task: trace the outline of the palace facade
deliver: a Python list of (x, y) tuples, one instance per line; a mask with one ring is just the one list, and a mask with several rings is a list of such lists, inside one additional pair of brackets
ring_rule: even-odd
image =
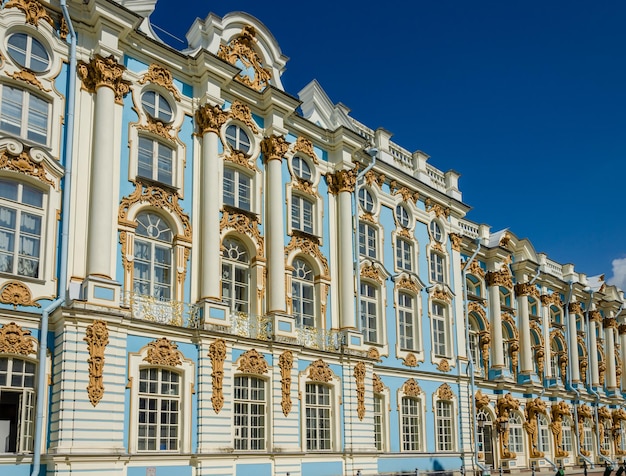
[(99, 0), (71, 1), (7, 0), (0, 11), (0, 473), (9, 475), (196, 476), (332, 476), (424, 470), (477, 471), (604, 465), (625, 459), (626, 326), (623, 291), (536, 252), (530, 241), (468, 221), (457, 172), (435, 169), (422, 151), (411, 152), (391, 141), (391, 133), (359, 123), (314, 80), (294, 97), (280, 83), (288, 59), (264, 24), (242, 12), (196, 20), (187, 32), (187, 47), (180, 52), (160, 41), (148, 20), (157, 0)]

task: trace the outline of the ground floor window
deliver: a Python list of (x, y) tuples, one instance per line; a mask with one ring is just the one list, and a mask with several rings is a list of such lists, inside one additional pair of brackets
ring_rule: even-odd
[(35, 395), (34, 390), (36, 365), (31, 362), (17, 358), (0, 357), (0, 452), (10, 453), (31, 452), (33, 448), (34, 412)]

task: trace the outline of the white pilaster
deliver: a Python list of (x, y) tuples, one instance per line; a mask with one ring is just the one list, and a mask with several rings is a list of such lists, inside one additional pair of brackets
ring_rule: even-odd
[(596, 324), (597, 320), (602, 318), (598, 311), (592, 310), (590, 313), (588, 328), (589, 336), (589, 342), (590, 346), (589, 350), (590, 380), (592, 386), (597, 387), (599, 386), (598, 357), (597, 359), (597, 342), (596, 335), (597, 331)]

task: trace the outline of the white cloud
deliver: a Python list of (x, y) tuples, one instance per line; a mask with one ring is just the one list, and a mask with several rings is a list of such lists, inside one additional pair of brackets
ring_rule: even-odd
[(612, 262), (612, 268), (613, 276), (607, 280), (607, 284), (614, 285), (623, 290), (626, 290), (626, 258), (621, 258), (619, 259), (614, 259)]

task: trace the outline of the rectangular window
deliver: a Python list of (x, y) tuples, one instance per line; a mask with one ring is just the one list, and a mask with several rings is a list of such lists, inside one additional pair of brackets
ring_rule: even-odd
[(159, 141), (150, 139), (145, 137), (139, 137), (138, 154), (138, 175), (143, 177), (169, 185), (173, 185), (173, 149), (165, 145)]
[(234, 431), (235, 435), (234, 446), (235, 450), (264, 450), (266, 446), (265, 443), (265, 415), (266, 411), (265, 392), (265, 383), (262, 379), (251, 377), (236, 377), (234, 389)]
[(359, 223), (359, 250), (360, 254), (371, 258), (376, 259), (377, 257), (376, 242), (376, 230), (373, 226), (363, 223)]
[(515, 424), (510, 424), (509, 441), (510, 450), (514, 452), (519, 456), (524, 453), (523, 430), (520, 422)]
[(414, 320), (414, 300), (413, 296), (404, 292), (398, 293), (398, 312), (400, 331), (400, 347), (404, 350), (416, 350), (416, 341), (415, 334), (416, 324)]
[(0, 453), (20, 453), (33, 451), (33, 442), (35, 394), (34, 390), (35, 374), (35, 364), (18, 358), (6, 358), (0, 358)]
[(296, 195), (292, 195), (292, 202), (291, 210), (292, 214), (292, 228), (301, 231), (311, 234), (313, 234), (313, 203), (305, 198)]
[(408, 271), (412, 271), (412, 248), (411, 243), (406, 240), (398, 238), (396, 241), (396, 264), (397, 268), (403, 270)]
[(436, 253), (431, 251), (430, 258), (430, 273), (431, 281), (443, 283), (444, 281), (444, 257)]
[(571, 421), (568, 419), (564, 419), (562, 427), (563, 436), (562, 440), (563, 450), (569, 452), (573, 452), (572, 433)]
[(383, 449), (383, 441), (384, 435), (383, 431), (384, 425), (384, 415), (383, 410), (384, 400), (381, 395), (375, 394), (374, 397), (374, 434), (375, 446), (377, 450), (382, 451)]
[(441, 303), (433, 302), (431, 307), (432, 311), (431, 320), (432, 318), (433, 334), (433, 346), (434, 352), (437, 357), (448, 357), (449, 355), (447, 333), (446, 311)]
[(251, 179), (243, 173), (231, 167), (224, 167), (223, 192), (223, 199), (224, 205), (226, 205), (242, 209), (247, 211), (251, 211)]
[(443, 401), (439, 400), (436, 405), (437, 423), (437, 451), (453, 451), (452, 430), (452, 403), (448, 401)]
[(331, 399), (330, 388), (321, 384), (306, 383), (306, 397), (305, 401), (306, 407), (306, 449), (311, 451), (328, 450), (332, 449), (331, 431), (332, 426), (331, 417)]
[(377, 291), (376, 287), (367, 283), (360, 283), (361, 292), (360, 309), (361, 327), (365, 342), (370, 343), (378, 343), (378, 331), (377, 310), (378, 306)]
[(421, 449), (420, 424), (420, 418), (421, 414), (420, 409), (420, 403), (418, 399), (410, 397), (403, 397), (401, 406), (402, 432), (402, 449), (405, 451), (418, 451)]
[(0, 84), (1, 97), (0, 106), (0, 130), (13, 135), (41, 144), (46, 145), (47, 141), (49, 106), (48, 102), (33, 94), (28, 91), (12, 87), (5, 84)]

